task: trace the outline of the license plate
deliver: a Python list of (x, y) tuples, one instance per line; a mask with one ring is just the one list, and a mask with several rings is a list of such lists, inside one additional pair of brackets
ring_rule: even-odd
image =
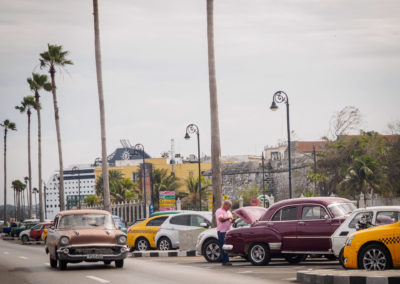
[(87, 259), (103, 259), (103, 255), (99, 254), (89, 254), (88, 256), (87, 254)]

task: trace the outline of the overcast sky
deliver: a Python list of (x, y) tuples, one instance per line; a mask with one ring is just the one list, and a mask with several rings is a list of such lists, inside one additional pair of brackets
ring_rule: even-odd
[[(261, 154), (264, 145), (275, 145), (280, 140), (286, 140), (286, 116), (283, 104), (276, 113), (269, 110), (273, 93), (282, 89), (289, 95), (290, 103), (291, 126), (298, 140), (317, 140), (326, 134), (332, 114), (348, 105), (358, 107), (364, 117), (362, 129), (386, 132), (388, 122), (400, 119), (399, 109), (400, 103), (400, 1), (336, 0), (327, 1), (317, 0), (215, 0), (215, 35), (216, 63), (222, 155)], [(196, 152), (196, 140), (183, 140), (187, 124), (196, 123), (200, 128), (202, 154), (210, 154), (210, 125), (206, 29), (206, 0), (129, 0), (107, 1), (99, 0), (108, 154), (120, 145), (119, 139), (129, 139), (132, 144), (142, 143), (149, 154), (155, 157), (170, 149), (170, 138), (175, 139), (177, 153), (185, 155)], [(39, 53), (47, 49), (47, 43), (63, 45), (74, 65), (56, 74), (65, 167), (75, 163), (90, 163), (101, 154), (98, 102), (95, 67), (92, 0), (0, 0), (0, 120), (9, 119), (17, 123), (18, 132), (8, 133), (8, 185), (15, 179), (27, 176), (27, 118), (14, 109), (24, 96), (31, 95), (26, 80), (33, 72), (42, 72), (38, 65)], [(42, 93), (43, 178), (45, 182), (58, 167), (55, 125), (51, 93)], [(37, 122), (35, 113), (32, 120), (32, 149), (33, 183), (37, 187)], [(0, 201), (3, 202), (3, 154), (0, 160)], [(2, 154), (3, 144), (2, 138), (0, 144)]]

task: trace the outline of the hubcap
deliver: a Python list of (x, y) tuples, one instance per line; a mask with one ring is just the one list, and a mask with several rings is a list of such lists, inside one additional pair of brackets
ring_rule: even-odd
[(143, 250), (147, 250), (148, 249), (147, 242), (146, 240), (139, 240), (138, 243), (138, 250), (143, 251)]
[(167, 240), (161, 240), (160, 243), (160, 250), (168, 250), (169, 248), (169, 244)]
[(366, 270), (384, 270), (386, 267), (387, 260), (385, 254), (379, 249), (374, 248), (367, 251), (366, 252), (363, 257), (363, 265)]
[(251, 250), (251, 256), (253, 261), (258, 263), (263, 261), (265, 257), (265, 249), (260, 245), (255, 245)]
[(206, 248), (205, 252), (208, 259), (213, 260), (213, 261), (218, 259), (220, 255), (220, 249), (219, 245), (218, 245), (214, 243), (210, 243)]

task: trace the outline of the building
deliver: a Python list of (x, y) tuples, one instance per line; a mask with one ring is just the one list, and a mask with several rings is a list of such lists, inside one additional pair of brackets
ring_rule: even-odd
[[(79, 199), (79, 195), (82, 203), (86, 196), (95, 195), (95, 179), (94, 168), (88, 164), (72, 165), (64, 170), (64, 191), (65, 205), (67, 210), (78, 207)], [(59, 173), (55, 172), (49, 179), (45, 186), (45, 210), (47, 219), (52, 219), (60, 211), (59, 202)]]

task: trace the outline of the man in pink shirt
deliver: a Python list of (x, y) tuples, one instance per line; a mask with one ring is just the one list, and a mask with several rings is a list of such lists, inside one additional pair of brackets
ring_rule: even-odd
[(229, 261), (229, 257), (227, 253), (222, 249), (223, 245), (224, 245), (226, 232), (230, 229), (233, 221), (232, 213), (228, 210), (232, 207), (232, 205), (231, 201), (227, 200), (225, 200), (222, 207), (220, 208), (216, 211), (217, 229), (219, 242), (221, 253), (221, 259), (222, 265), (226, 266), (230, 266), (232, 265)]

